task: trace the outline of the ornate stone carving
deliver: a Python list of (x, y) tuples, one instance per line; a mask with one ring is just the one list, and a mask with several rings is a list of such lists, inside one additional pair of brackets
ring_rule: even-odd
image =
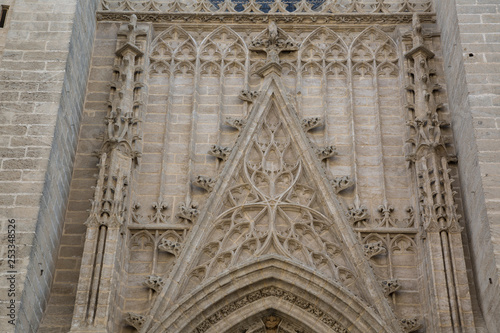
[(201, 176), (197, 176), (196, 180), (194, 181), (194, 185), (195, 185), (206, 190), (207, 192), (211, 192), (213, 189), (216, 183), (216, 179), (209, 177), (199, 175)]
[(418, 318), (406, 318), (399, 321), (402, 328), (405, 333), (409, 333), (414, 332), (418, 330), (423, 326)]
[(239, 93), (238, 97), (242, 100), (245, 101), (250, 102), (252, 103), (259, 95), (260, 94), (259, 91), (243, 90)]
[(341, 177), (337, 177), (330, 181), (331, 184), (335, 192), (338, 193), (344, 190), (349, 188), (354, 185), (354, 182), (350, 176), (343, 176)]
[(383, 241), (379, 241), (377, 242), (373, 242), (364, 244), (363, 247), (364, 252), (366, 257), (370, 259), (371, 258), (380, 254), (385, 254), (387, 251), (382, 242)]
[(176, 216), (182, 220), (185, 220), (191, 222), (189, 223), (193, 223), (196, 218), (199, 214), (198, 206), (195, 204), (186, 205), (185, 203), (181, 203), (179, 206), (179, 211)]
[(140, 331), (145, 322), (146, 319), (145, 316), (129, 312), (130, 313), (127, 313), (124, 319), (126, 323), (127, 324), (135, 328), (139, 331)]
[(144, 285), (153, 290), (159, 293), (165, 284), (165, 282), (162, 277), (155, 275), (151, 275), (147, 277), (146, 281), (144, 281)]
[[(141, 2), (137, 2), (129, 0), (112, 1), (106, 0), (101, 0), (101, 9), (104, 11), (144, 11), (164, 13), (212, 13), (216, 12), (225, 13), (238, 13), (235, 8), (237, 3), (228, 0), (218, 3), (219, 9), (217, 9), (207, 0), (194, 1), (191, 5), (187, 5), (179, 0), (176, 0), (166, 4), (158, 2), (157, 0), (148, 0)], [(396, 5), (391, 6), (383, 0), (377, 0), (371, 3), (365, 3), (359, 0), (352, 0), (349, 4), (345, 5), (333, 0), (327, 0), (320, 6), (319, 11), (322, 13), (337, 14), (344, 13), (359, 14), (380, 13), (386, 14), (399, 13), (412, 13), (417, 12), (421, 13), (430, 12), (432, 8), (431, 2), (415, 2), (408, 0), (401, 0)], [(251, 0), (244, 4), (242, 13), (251, 13), (255, 15), (282, 13), (285, 14), (318, 14), (317, 10), (312, 9), (313, 5), (304, 0), (292, 4), (295, 10), (288, 11), (289, 7), (280, 0), (276, 0), (271, 4), (269, 9), (261, 10), (261, 4), (255, 0)]]
[(359, 198), (356, 195), (355, 199), (354, 204), (349, 206), (348, 210), (346, 213), (346, 215), (349, 220), (354, 227), (359, 227), (366, 226), (366, 225), (369, 221), (369, 217), (368, 210), (365, 206), (360, 204)]
[[(224, 306), (219, 310), (212, 314), (195, 328), (191, 333), (204, 333), (211, 327), (225, 318), (235, 311), (241, 308), (264, 298), (271, 297), (275, 297), (286, 301), (307, 311), (313, 315), (319, 320), (329, 326), (334, 332), (341, 333), (347, 333), (348, 331), (332, 317), (327, 313), (323, 311), (315, 305), (300, 297), (288, 291), (275, 287), (267, 287), (262, 289), (252, 292), (242, 297), (231, 303)], [(273, 327), (276, 320), (273, 319), (268, 326)]]
[(224, 196), (224, 208), (218, 215), (203, 249), (194, 262), (194, 267), (191, 271), (187, 291), (209, 277), (215, 276), (221, 272), (241, 262), (270, 253), (297, 260), (323, 274), (348, 286), (354, 282), (355, 277), (339, 245), (339, 240), (320, 211), (321, 204), (316, 199), (316, 190), (310, 186), (310, 180), (304, 170), (304, 163), (288, 133), (277, 109), (272, 107), (266, 115), (260, 127), (252, 138), (252, 142), (245, 152), (243, 162), (238, 173), (240, 181), (230, 186)]
[(334, 146), (325, 146), (327, 147), (320, 148), (316, 148), (316, 154), (319, 159), (322, 160), (335, 156), (337, 154), (336, 147)]
[(324, 125), (324, 122), (322, 118), (320, 117), (310, 117), (302, 119), (301, 124), (305, 132), (309, 131), (313, 129)]
[(276, 333), (279, 326), (282, 320), (282, 319), (274, 315), (271, 315), (264, 318), (263, 317), (264, 326), (265, 324), (266, 333)]
[(222, 161), (226, 161), (231, 153), (232, 149), (233, 148), (228, 147), (224, 147), (217, 145), (212, 145), (208, 153), (213, 156), (222, 160)]
[[(177, 12), (166, 14), (162, 12), (152, 12), (146, 13), (136, 12), (139, 22), (148, 22), (153, 21), (159, 23), (183, 23), (187, 21), (195, 23), (218, 23), (222, 22), (226, 23), (253, 24), (258, 23), (265, 24), (269, 22), (269, 13), (265, 14), (251, 13), (251, 14), (236, 12), (233, 7), (233, 13), (227, 8), (231, 8), (226, 5), (229, 1), (227, 0), (220, 4), (221, 11), (214, 13), (185, 13)], [(315, 12), (314, 16), (304, 13), (292, 14), (282, 14), (271, 16), (278, 23), (322, 24), (408, 24), (412, 22), (412, 13), (407, 13), (387, 14), (374, 16), (357, 13), (340, 14), (332, 15), (328, 13)], [(119, 11), (110, 10), (98, 12), (97, 17), (97, 21), (124, 21), (128, 20), (130, 14)], [(435, 23), (435, 14), (431, 13), (420, 14), (421, 21)], [(232, 6), (236, 5), (231, 2)]]
[(176, 258), (179, 255), (181, 247), (181, 243), (170, 240), (171, 239), (162, 238), (158, 246), (159, 250), (173, 254)]
[(150, 223), (167, 223), (167, 220), (169, 216), (164, 213), (168, 208), (168, 204), (161, 202), (154, 202), (152, 205), (153, 210), (154, 209), (155, 213), (153, 214), (148, 216), (150, 220)]
[(265, 76), (272, 72), (276, 73), (277, 75), (281, 75), (281, 68), (279, 54), (284, 51), (294, 51), (298, 50), (298, 44), (293, 41), (290, 37), (286, 35), (283, 31), (279, 30), (275, 22), (271, 21), (267, 29), (253, 40), (249, 48), (252, 51), (256, 51), (265, 52), (267, 56), (266, 64), (256, 72), (258, 75)]
[(381, 282), (384, 292), (385, 296), (388, 296), (400, 289), (401, 287), (398, 280), (396, 279), (393, 279), (389, 280), (385, 280)]
[(230, 117), (226, 117), (225, 120), (225, 124), (234, 128), (236, 128), (241, 131), (242, 129), (246, 124), (246, 119), (244, 118), (238, 118)]

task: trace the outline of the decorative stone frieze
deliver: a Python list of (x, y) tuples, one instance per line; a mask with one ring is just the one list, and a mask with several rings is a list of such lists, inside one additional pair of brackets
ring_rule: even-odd
[(335, 333), (347, 333), (348, 331), (339, 323), (327, 313), (318, 308), (317, 305), (311, 303), (299, 296), (295, 295), (291, 292), (275, 287), (268, 287), (258, 290), (239, 298), (235, 301), (222, 307), (220, 310), (212, 314), (194, 329), (191, 333), (203, 333), (238, 309), (268, 297), (274, 297), (285, 301), (293, 305), (305, 310), (322, 322), (329, 326)]
[(150, 223), (167, 223), (167, 220), (169, 216), (165, 214), (165, 212), (168, 208), (168, 204), (161, 202), (154, 202), (152, 205), (153, 210), (155, 211), (154, 214), (148, 216), (150, 221)]
[[(327, 0), (317, 9), (313, 9), (313, 5), (305, 0), (298, 1), (293, 3), (294, 10), (289, 11), (289, 6), (281, 0), (275, 0), (267, 10), (261, 9), (262, 5), (255, 0), (250, 0), (243, 5), (242, 13), (263, 14), (276, 14), (280, 13), (285, 14), (291, 13), (298, 14), (316, 14), (320, 13), (341, 14), (339, 13), (385, 14), (415, 12), (424, 13), (432, 10), (431, 1), (425, 2), (419, 2), (407, 0), (400, 0), (395, 7), (392, 1), (378, 0), (370, 3), (358, 0), (351, 0), (350, 4), (346, 5), (332, 0)], [(129, 0), (101, 0), (101, 9), (104, 11), (121, 11), (154, 12), (174, 13), (178, 12), (183, 13), (191, 12), (198, 13), (239, 13), (235, 8), (237, 3), (227, 0), (219, 2), (217, 9), (209, 0), (196, 1), (189, 5), (179, 0), (175, 0), (169, 3), (165, 3), (154, 0), (149, 0), (141, 2), (137, 2)]]

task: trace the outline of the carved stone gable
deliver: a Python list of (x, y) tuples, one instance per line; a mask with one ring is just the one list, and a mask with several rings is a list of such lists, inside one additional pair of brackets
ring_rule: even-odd
[[(396, 320), (384, 296), (384, 290), (373, 274), (363, 250), (340, 208), (336, 191), (327, 179), (322, 160), (334, 154), (319, 154), (320, 149), (308, 138), (292, 104), (285, 95), (286, 91), (278, 75), (270, 74), (267, 78), (243, 129), (225, 164), (218, 181), (214, 185), (205, 207), (200, 214), (197, 228), (187, 242), (199, 246), (187, 248), (182, 253), (174, 270), (171, 282), (157, 299), (158, 304), (152, 318), (160, 318), (169, 312), (169, 298), (174, 297), (176, 304), (181, 304), (231, 272), (246, 267), (253, 267), (263, 260), (272, 258), (320, 276), (336, 288), (341, 288), (358, 301), (376, 305), (382, 320), (390, 327), (396, 324)], [(323, 312), (318, 309), (320, 318)]]
[(292, 116), (282, 112), (273, 98), (271, 103), (259, 121), (248, 147), (244, 150), (240, 166), (230, 180), (227, 188), (224, 193), (215, 193), (222, 201), (222, 206), (213, 222), (204, 246), (195, 261), (195, 267), (189, 275), (186, 291), (190, 290), (205, 280), (233, 267), (266, 255), (277, 255), (301, 264), (347, 286), (353, 284), (355, 280), (352, 264), (345, 257), (342, 238), (338, 236), (332, 215), (324, 210), (324, 197), (314, 185), (313, 179), (323, 180), (321, 173), (311, 175), (308, 169), (316, 167), (309, 159), (314, 157), (302, 155), (289, 129)]

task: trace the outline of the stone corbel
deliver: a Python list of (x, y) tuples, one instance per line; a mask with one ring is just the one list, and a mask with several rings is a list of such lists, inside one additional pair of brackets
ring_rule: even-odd
[(147, 277), (146, 281), (143, 282), (144, 285), (153, 290), (159, 293), (165, 284), (165, 282), (162, 277), (155, 275), (151, 275)]
[(354, 204), (349, 206), (348, 210), (346, 213), (346, 215), (349, 221), (353, 226), (353, 227), (357, 227), (360, 225), (364, 225), (369, 222), (369, 216), (367, 207), (361, 204), (358, 196), (356, 196), (354, 202)]
[(140, 331), (145, 322), (146, 319), (145, 316), (134, 313), (128, 312), (130, 313), (127, 313), (124, 319), (126, 323), (127, 324), (135, 328), (139, 331)]
[(198, 206), (195, 204), (188, 205), (184, 203), (183, 203), (179, 205), (179, 211), (176, 216), (182, 220), (186, 220), (192, 223), (196, 218), (199, 215)]
[(307, 132), (313, 129), (318, 127), (323, 126), (324, 123), (322, 118), (320, 117), (309, 117), (302, 119), (301, 124), (302, 127), (305, 132)]
[(172, 254), (176, 257), (179, 255), (181, 247), (181, 243), (173, 241), (172, 240), (163, 238), (160, 242), (158, 246), (158, 249), (165, 252)]
[(245, 90), (241, 90), (241, 91), (238, 96), (241, 100), (248, 102), (253, 103), (254, 100), (259, 96), (260, 92), (258, 91)]
[(316, 148), (316, 150), (315, 151), (317, 156), (321, 161), (327, 159), (336, 155), (337, 154), (336, 147), (334, 146), (325, 146), (327, 147), (320, 148)]
[(422, 327), (422, 324), (419, 319), (415, 317), (416, 318), (408, 318), (402, 319), (400, 320), (400, 324), (402, 328), (405, 333), (409, 333), (414, 332), (418, 330)]
[(237, 129), (241, 131), (246, 124), (247, 120), (244, 118), (238, 118), (230, 117), (226, 117), (224, 121), (225, 124), (229, 126)]
[(385, 254), (387, 251), (385, 247), (383, 245), (382, 241), (377, 241), (379, 242), (373, 242), (364, 244), (363, 247), (364, 252), (365, 256), (369, 259), (380, 254)]
[(388, 296), (397, 291), (401, 288), (401, 285), (400, 285), (398, 280), (396, 279), (391, 279), (389, 280), (385, 280), (381, 282), (385, 296)]
[(217, 180), (213, 178), (205, 176), (201, 176), (201, 174), (199, 177), (198, 175), (193, 183), (196, 186), (204, 189), (208, 192), (210, 193), (213, 189), (215, 185)]
[(331, 184), (336, 194), (344, 190), (349, 188), (354, 185), (354, 182), (350, 176), (344, 176), (340, 177), (337, 177), (330, 181)]
[(232, 148), (228, 147), (224, 147), (217, 145), (212, 145), (207, 153), (217, 158), (223, 160), (221, 161), (226, 161), (230, 155), (232, 150)]

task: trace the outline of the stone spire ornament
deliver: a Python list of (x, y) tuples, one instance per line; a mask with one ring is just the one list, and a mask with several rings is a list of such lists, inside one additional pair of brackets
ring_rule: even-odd
[(267, 29), (253, 40), (248, 50), (259, 52), (265, 52), (267, 56), (266, 63), (262, 68), (258, 70), (257, 74), (264, 77), (272, 73), (279, 75), (281, 75), (281, 69), (279, 53), (287, 51), (289, 52), (298, 50), (299, 45), (293, 41), (287, 36), (279, 30), (275, 22), (271, 21)]

